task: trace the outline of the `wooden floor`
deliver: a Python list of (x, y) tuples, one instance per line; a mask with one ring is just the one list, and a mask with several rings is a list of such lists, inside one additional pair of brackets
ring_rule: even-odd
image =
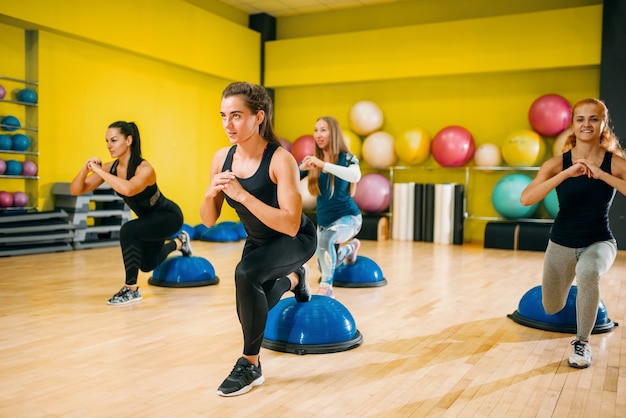
[[(195, 255), (207, 258), (214, 265), (220, 284), (193, 288), (169, 288), (148, 285), (149, 274), (141, 273), (140, 283), (144, 298), (140, 303), (123, 307), (107, 306), (106, 301), (122, 284), (123, 270), (119, 248), (112, 247), (0, 258), (0, 274), (3, 284), (0, 294), (0, 417), (311, 417), (626, 417), (626, 334), (619, 325), (611, 332), (592, 336), (593, 366), (581, 371), (567, 366), (573, 335), (527, 328), (509, 319), (525, 292), (540, 283), (543, 253), (486, 249), (474, 245), (454, 246), (396, 241), (363, 241), (360, 253), (378, 262), (389, 284), (370, 288), (336, 288), (336, 298), (350, 310), (365, 341), (359, 347), (338, 353), (298, 355), (262, 349), (261, 355), (266, 383), (245, 395), (232, 398), (219, 397), (215, 390), (230, 371), (241, 352), (242, 338), (234, 307), (233, 271), (243, 243), (213, 243), (193, 241)], [(613, 322), (626, 324), (626, 253), (621, 251), (611, 271), (601, 280), (602, 299)], [(315, 260), (310, 261), (313, 287), (318, 274)]]

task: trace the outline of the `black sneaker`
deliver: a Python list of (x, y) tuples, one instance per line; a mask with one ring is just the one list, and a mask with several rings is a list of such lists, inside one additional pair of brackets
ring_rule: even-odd
[(309, 302), (311, 299), (311, 290), (309, 286), (308, 280), (309, 272), (309, 267), (305, 264), (295, 271), (299, 277), (299, 281), (293, 291), (295, 298), (297, 302)]
[(183, 256), (188, 257), (192, 256), (192, 251), (190, 241), (191, 241), (189, 235), (186, 231), (181, 231), (177, 238), (181, 241), (182, 244), (180, 252), (181, 251)]
[(121, 290), (110, 298), (107, 303), (110, 305), (121, 305), (128, 304), (134, 302), (141, 301), (142, 297), (138, 287), (136, 290), (132, 290), (124, 285)]
[(250, 391), (254, 386), (258, 386), (264, 383), (265, 380), (262, 374), (261, 363), (256, 367), (243, 357), (240, 357), (237, 361), (233, 369), (228, 377), (223, 382), (217, 390), (218, 395), (227, 397), (241, 395)]

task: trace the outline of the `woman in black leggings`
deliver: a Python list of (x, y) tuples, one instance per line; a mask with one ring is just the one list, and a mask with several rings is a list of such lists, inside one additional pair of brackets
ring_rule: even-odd
[(297, 302), (308, 302), (311, 297), (306, 263), (315, 253), (317, 243), (315, 226), (302, 212), (302, 200), (298, 190), (299, 170), (293, 155), (280, 146), (272, 127), (272, 105), (270, 97), (262, 86), (246, 83), (233, 83), (223, 91), (221, 106), (222, 124), (232, 146), (221, 149), (214, 156), (211, 169), (211, 181), (202, 203), (200, 213), (205, 226), (213, 226), (220, 215), (224, 199), (235, 209), (248, 234), (241, 259), (235, 270), (236, 306), (244, 337), (243, 355), (237, 361), (231, 373), (218, 388), (218, 394), (224, 396), (239, 395), (264, 382), (259, 357), (268, 311), (277, 304), (283, 294), (289, 290), (293, 291)]
[(136, 123), (119, 121), (111, 124), (106, 133), (107, 147), (114, 161), (103, 164), (98, 157), (89, 158), (70, 185), (71, 195), (80, 195), (94, 190), (106, 181), (138, 217), (125, 223), (120, 228), (120, 241), (126, 274), (125, 283), (121, 290), (108, 300), (108, 304), (119, 305), (139, 301), (142, 297), (137, 284), (137, 277), (140, 269), (145, 272), (153, 270), (157, 266), (173, 251), (180, 250), (184, 256), (191, 256), (190, 238), (183, 230), (175, 239), (165, 242), (183, 226), (183, 215), (177, 204), (162, 195), (156, 183), (156, 172), (148, 162), (142, 158), (140, 136)]

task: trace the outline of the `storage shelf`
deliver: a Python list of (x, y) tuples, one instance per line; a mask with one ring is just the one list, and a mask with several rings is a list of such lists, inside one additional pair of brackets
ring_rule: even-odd
[(39, 178), (39, 176), (30, 176), (10, 175), (0, 175), (0, 178), (11, 179), (17, 179), (34, 180), (38, 180)]
[(25, 126), (16, 127), (12, 125), (0, 124), (0, 127), (3, 128), (10, 128), (6, 130), (9, 132), (12, 132), (22, 130), (36, 132), (38, 132), (38, 128), (27, 127)]
[(5, 76), (0, 76), (0, 80), (4, 80), (22, 83), (25, 84), (33, 85), (37, 86), (39, 82), (26, 80)]
[(0, 150), (0, 154), (5, 154), (24, 155), (33, 155), (38, 156), (39, 154), (38, 152), (34, 151), (25, 151), (7, 150)]
[(27, 106), (36, 107), (38, 106), (38, 103), (26, 102), (13, 100), (7, 99), (0, 99), (0, 102)]

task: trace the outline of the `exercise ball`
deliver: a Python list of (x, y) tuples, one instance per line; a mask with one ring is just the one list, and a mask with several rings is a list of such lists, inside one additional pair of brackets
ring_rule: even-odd
[(346, 130), (342, 130), (343, 137), (346, 144), (350, 152), (358, 158), (360, 159), (362, 154), (362, 146), (361, 139), (354, 133), (350, 131)]
[(29, 201), (28, 196), (25, 192), (17, 191), (13, 193), (13, 205), (16, 207), (24, 207), (28, 206)]
[(544, 207), (550, 216), (555, 219), (558, 214), (560, 206), (559, 204), (557, 192), (554, 188), (544, 199), (543, 202)]
[(308, 177), (304, 177), (306, 178), (301, 179), (299, 183), (299, 190), (302, 200), (302, 209), (306, 211), (311, 211), (316, 209), (317, 197), (311, 194), (308, 189)]
[(387, 284), (380, 267), (375, 261), (370, 258), (363, 256), (357, 256), (355, 264), (348, 264), (342, 263), (337, 266), (334, 272), (333, 281), (333, 285), (337, 287), (355, 288), (368, 287), (376, 287), (383, 286)]
[[(568, 295), (564, 308), (560, 311), (554, 314), (549, 314), (545, 312), (542, 302), (542, 286), (535, 286), (524, 294), (519, 303), (518, 308), (515, 312), (507, 316), (519, 324), (530, 327), (549, 331), (576, 334), (577, 329), (576, 316), (576, 308), (577, 286), (571, 286)], [(592, 334), (602, 333), (610, 331), (617, 325), (609, 318), (604, 303), (600, 300), (595, 324), (592, 330)]]
[(14, 200), (14, 196), (10, 192), (4, 191), (0, 191), (0, 207), (4, 208), (8, 208), (13, 206)]
[(36, 176), (38, 172), (38, 167), (36, 163), (33, 161), (27, 160), (22, 163), (22, 175), (24, 176), (33, 177), (31, 176)]
[(355, 102), (355, 104), (350, 108), (349, 119), (350, 125), (353, 131), (360, 135), (365, 136), (377, 131), (383, 126), (383, 114), (381, 108), (376, 103), (366, 100)]
[(207, 230), (208, 230), (209, 227), (201, 223), (194, 226), (194, 238), (197, 239), (201, 239), (202, 234)]
[(497, 182), (493, 189), (491, 198), (493, 206), (498, 213), (505, 218), (510, 219), (529, 218), (533, 216), (539, 207), (539, 203), (528, 206), (523, 206), (520, 202), (521, 195), (523, 191), (533, 179), (523, 174), (511, 174), (505, 176)]
[(181, 227), (177, 232), (170, 236), (170, 239), (173, 239), (179, 236), (183, 230), (184, 231), (188, 234), (190, 240), (192, 240), (196, 239), (196, 229), (192, 226), (190, 224), (184, 223)]
[(23, 134), (15, 134), (11, 137), (12, 145), (12, 149), (18, 151), (26, 151), (30, 146), (30, 141), (29, 137)]
[(562, 154), (563, 153), (563, 149), (566, 143), (569, 136), (572, 135), (573, 131), (571, 128), (568, 128), (562, 132), (556, 137), (552, 147), (553, 155), (554, 156), (558, 156)]
[(286, 149), (287, 151), (291, 152), (293, 144), (291, 142), (284, 138), (278, 138), (279, 141), (282, 147)]
[(6, 163), (3, 159), (0, 159), (0, 175), (1, 175), (5, 174), (6, 168), (7, 168)]
[(430, 135), (423, 128), (415, 128), (404, 132), (395, 139), (395, 151), (399, 159), (409, 164), (420, 164), (427, 160), (430, 155), (431, 139)]
[(315, 149), (315, 141), (313, 135), (302, 135), (295, 140), (290, 151), (295, 158), (299, 165), (306, 156), (314, 155)]
[(475, 144), (472, 134), (466, 129), (460, 126), (449, 126), (440, 130), (433, 138), (431, 151), (434, 158), (442, 167), (459, 167), (464, 165), (472, 159), (475, 151)]
[(217, 284), (220, 280), (215, 274), (214, 268), (210, 262), (204, 258), (196, 256), (185, 257), (181, 256), (171, 256), (153, 270), (152, 275), (148, 280), (148, 284), (166, 287), (196, 287)]
[(23, 89), (22, 89), (17, 92), (17, 97), (18, 101), (19, 101), (27, 103), (37, 103), (37, 94), (34, 90), (27, 88)]
[(362, 145), (362, 152), (363, 160), (372, 167), (378, 169), (385, 169), (394, 165), (398, 159), (395, 150), (395, 141), (393, 136), (387, 132), (379, 131), (367, 136)]
[(11, 149), (13, 145), (12, 140), (10, 136), (5, 134), (0, 134), (0, 150), (11, 150)]
[(297, 303), (294, 297), (283, 298), (268, 312), (262, 345), (266, 349), (297, 354), (320, 354), (344, 351), (355, 348), (362, 344), (363, 338), (356, 326), (355, 320), (347, 308), (336, 299), (319, 295), (312, 295), (311, 301), (307, 302)]
[(5, 174), (8, 175), (13, 176), (17, 176), (22, 174), (22, 163), (16, 160), (7, 160), (6, 163), (6, 169)]
[(378, 213), (386, 211), (389, 207), (391, 194), (391, 184), (389, 179), (382, 175), (377, 173), (369, 173), (362, 176), (357, 184), (354, 200), (357, 205), (362, 211), (372, 213)]
[(507, 164), (512, 167), (529, 167), (538, 165), (543, 158), (545, 151), (545, 140), (538, 134), (531, 130), (517, 130), (507, 136), (502, 146), (502, 157)]
[(479, 146), (476, 150), (473, 157), (475, 166), (480, 167), (493, 167), (500, 166), (502, 162), (502, 157), (500, 149), (497, 145), (491, 143), (487, 143)]
[(0, 99), (4, 99), (6, 95), (6, 88), (5, 90), (4, 86), (0, 85)]
[(9, 115), (4, 117), (0, 120), (0, 125), (3, 125), (2, 129), (6, 131), (14, 131), (20, 128), (21, 126), (19, 119), (14, 116)]
[(557, 94), (547, 94), (539, 97), (531, 104), (528, 115), (529, 122), (534, 130), (540, 134), (546, 136), (554, 136), (559, 134), (569, 126), (571, 122), (571, 105), (565, 98)]

